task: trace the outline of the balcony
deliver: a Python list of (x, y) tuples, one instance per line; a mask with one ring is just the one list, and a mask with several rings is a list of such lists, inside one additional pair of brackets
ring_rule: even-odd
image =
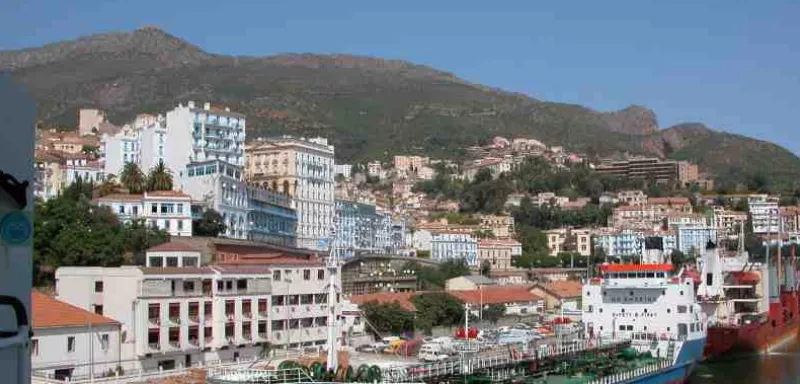
[(151, 352), (156, 352), (160, 351), (160, 344), (158, 343), (150, 343), (149, 342), (148, 347)]
[(172, 340), (170, 342), (169, 340), (169, 344), (172, 348), (179, 349), (180, 349), (180, 341)]
[(160, 318), (148, 318), (148, 321), (149, 325), (158, 327), (161, 323)]
[(269, 314), (267, 310), (266, 309), (262, 311), (259, 311), (258, 313), (259, 317), (264, 319), (268, 318)]
[(197, 338), (190, 338), (188, 341), (190, 345), (197, 346), (199, 346), (199, 339)]
[(251, 312), (247, 311), (249, 312), (244, 312), (242, 313), (242, 317), (246, 319), (252, 319), (252, 312)]
[(176, 316), (170, 316), (169, 318), (170, 322), (174, 324), (179, 325), (181, 324), (181, 320), (180, 317)]
[(195, 315), (197, 314), (193, 315), (190, 315), (189, 318), (189, 322), (192, 324), (198, 324), (199, 322), (199, 315)]
[(233, 313), (226, 313), (226, 319), (229, 321), (234, 321), (235, 319), (235, 314)]

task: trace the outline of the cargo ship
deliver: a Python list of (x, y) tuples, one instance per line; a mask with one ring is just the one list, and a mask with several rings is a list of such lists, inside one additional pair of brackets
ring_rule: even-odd
[(706, 320), (696, 299), (692, 278), (683, 277), (683, 270), (675, 274), (675, 267), (667, 261), (663, 252), (663, 244), (661, 238), (648, 238), (645, 242), (645, 251), (640, 264), (604, 264), (600, 266), (601, 277), (593, 278), (583, 289), (583, 322), (586, 335), (591, 339), (601, 339), (606, 338), (631, 340), (632, 346), (642, 353), (647, 353), (665, 360), (667, 364), (659, 370), (648, 376), (630, 382), (659, 384), (664, 383), (685, 383), (702, 358), (707, 336)]
[(707, 247), (703, 257), (698, 259), (698, 300), (708, 319), (708, 340), (704, 353), (704, 359), (715, 360), (750, 353), (766, 353), (779, 348), (795, 340), (800, 328), (798, 293), (795, 274), (796, 266), (794, 257), (783, 259), (780, 244), (771, 251), (768, 246), (765, 263), (752, 262), (744, 247), (743, 236), (740, 234), (738, 249), (734, 256), (722, 256), (716, 247)]

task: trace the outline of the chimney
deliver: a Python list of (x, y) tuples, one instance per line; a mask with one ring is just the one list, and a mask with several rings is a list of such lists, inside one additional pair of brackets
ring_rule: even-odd
[(211, 106), (209, 102), (205, 102), (207, 103), (204, 103), (203, 109), (206, 110), (210, 110), (210, 106)]
[(191, 108), (195, 108), (195, 102), (193, 101), (188, 101), (188, 107)]

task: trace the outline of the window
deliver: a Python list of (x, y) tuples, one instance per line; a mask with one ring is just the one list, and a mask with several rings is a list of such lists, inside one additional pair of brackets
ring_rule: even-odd
[(182, 214), (183, 212), (183, 204), (177, 204), (177, 213)]
[(151, 204), (151, 213), (156, 214), (158, 213), (158, 209), (157, 204)]
[(103, 292), (103, 282), (101, 281), (96, 281), (94, 284), (94, 291), (98, 293)]
[(125, 214), (125, 207), (124, 205), (120, 205), (119, 208), (119, 214)]
[(193, 257), (188, 257), (183, 259), (183, 266), (186, 267), (194, 267), (198, 266), (198, 259)]
[(161, 257), (150, 257), (149, 260), (149, 265), (152, 267), (162, 267), (163, 265), (163, 258)]
[(103, 305), (94, 305), (94, 313), (99, 315), (103, 315)]
[(101, 337), (101, 349), (104, 350), (108, 350), (109, 348), (109, 335), (107, 334), (102, 334)]
[(307, 269), (303, 271), (303, 279), (306, 280), (310, 280), (310, 270)]
[(184, 281), (183, 284), (183, 291), (186, 292), (192, 292), (195, 290), (195, 286), (193, 281)]
[(325, 276), (325, 271), (322, 269), (317, 270), (318, 280), (323, 280)]
[(226, 290), (232, 290), (233, 288), (233, 281), (229, 280), (225, 282)]
[(204, 314), (206, 318), (210, 317), (212, 312), (212, 302), (205, 302), (204, 305)]
[(70, 353), (75, 352), (76, 345), (76, 341), (74, 336), (69, 336), (67, 340), (67, 352)]
[(626, 327), (625, 329), (625, 325), (620, 325), (619, 328), (620, 331), (625, 331)]
[(148, 332), (148, 344), (159, 344), (159, 340), (160, 336), (159, 329), (149, 329)]
[(678, 307), (677, 305), (677, 312), (680, 313), (686, 313), (687, 311), (687, 307), (683, 305), (679, 305)]
[(239, 279), (238, 281), (237, 279), (237, 290), (246, 290), (247, 288), (247, 280), (243, 279)]
[(31, 352), (31, 356), (38, 356), (38, 348), (39, 344), (37, 339), (32, 339)]
[(178, 220), (177, 223), (177, 230), (182, 231), (183, 229), (183, 222), (182, 220)]
[(276, 270), (274, 271), (273, 272), (273, 281), (280, 281), (281, 279), (281, 272), (280, 270)]
[(178, 258), (176, 257), (167, 257), (166, 260), (166, 266), (169, 267), (177, 267), (178, 265)]

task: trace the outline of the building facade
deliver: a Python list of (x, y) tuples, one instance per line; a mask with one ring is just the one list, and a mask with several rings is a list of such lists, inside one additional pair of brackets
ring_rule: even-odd
[(513, 236), (515, 232), (515, 226), (514, 217), (510, 215), (478, 215), (478, 219), (480, 220), (480, 229), (491, 231), (496, 238), (508, 238)]
[(248, 180), (263, 187), (283, 192), (293, 198), (298, 219), (297, 228), (297, 246), (303, 248), (321, 250), (324, 243), (330, 241), (333, 234), (334, 206), (334, 147), (328, 144), (326, 139), (320, 138), (306, 140), (289, 137), (283, 137), (274, 139), (257, 141), (247, 147), (248, 155), (246, 173)]
[(583, 256), (590, 256), (592, 251), (591, 242), (591, 234), (589, 230), (585, 229), (557, 229), (553, 230), (549, 230), (545, 232), (548, 242), (548, 246), (551, 256), (555, 256), (563, 252), (576, 252)]
[(748, 219), (748, 214), (744, 212), (729, 211), (724, 209), (724, 207), (715, 206), (713, 213), (713, 224), (717, 231), (718, 237), (732, 239), (737, 237), (745, 228), (746, 223)]
[(85, 310), (50, 297), (33, 290), (31, 300), (32, 324), (33, 336), (30, 349), (32, 377), (49, 377), (59, 380), (74, 380), (87, 379), (93, 376), (98, 378), (112, 371), (116, 371), (120, 364), (120, 323), (102, 315), (103, 309), (95, 307), (94, 311)]
[(595, 169), (598, 173), (613, 175), (624, 178), (636, 178), (640, 179), (653, 180), (657, 182), (666, 182), (678, 179), (678, 164), (674, 161), (664, 161), (657, 158), (633, 158), (628, 160), (618, 161), (610, 161), (597, 166)]
[(494, 240), (486, 239), (478, 242), (478, 265), (483, 266), (484, 262), (488, 263), (493, 271), (504, 271), (513, 269), (513, 262), (514, 258), (522, 254), (522, 245), (517, 241), (509, 239), (501, 240)]
[(109, 207), (123, 223), (130, 223), (137, 220), (142, 220), (146, 225), (166, 231), (172, 236), (192, 236), (192, 225), (191, 206), (192, 200), (190, 196), (180, 192), (170, 191), (155, 191), (142, 194), (114, 194), (95, 199), (97, 205)]
[(277, 191), (264, 189), (253, 184), (247, 186), (247, 194), (249, 202), (248, 213), (248, 223), (247, 236), (248, 240), (290, 247), (295, 247), (297, 243), (296, 236), (297, 216), (290, 197)]
[(702, 226), (682, 226), (677, 228), (677, 249), (686, 255), (693, 255), (698, 256), (702, 255), (706, 248), (707, 243), (710, 241), (716, 242), (717, 238), (715, 229), (704, 225)]
[[(102, 306), (105, 315), (121, 323), (122, 347), (121, 359), (124, 369), (154, 370), (187, 367), (203, 362), (256, 358), (261, 352), (261, 345), (265, 343), (281, 348), (318, 347), (325, 344), (327, 333), (327, 273), (322, 263), (305, 260), (296, 262), (281, 258), (263, 265), (219, 265), (211, 267), (184, 267), (162, 268), (132, 267), (107, 268), (95, 267), (61, 267), (56, 272), (58, 298), (83, 309)], [(98, 287), (115, 287), (107, 290)]]
[(464, 260), (470, 267), (478, 267), (477, 246), (477, 240), (473, 234), (453, 231), (431, 231), (431, 259), (438, 261), (444, 261), (458, 259)]
[(391, 237), (392, 227), (391, 215), (379, 212), (374, 205), (364, 204), (353, 201), (335, 199), (335, 215), (336, 231), (334, 246), (340, 252), (340, 256), (344, 258), (350, 258), (360, 253), (366, 253), (383, 254), (388, 253), (393, 249)]
[(647, 204), (647, 195), (643, 191), (639, 190), (625, 190), (617, 193), (616, 197), (619, 203), (624, 205), (635, 206), (641, 206)]
[(752, 229), (754, 234), (761, 234), (778, 233), (780, 230), (780, 213), (777, 199), (764, 195), (755, 195), (748, 198), (749, 215), (752, 223)]

